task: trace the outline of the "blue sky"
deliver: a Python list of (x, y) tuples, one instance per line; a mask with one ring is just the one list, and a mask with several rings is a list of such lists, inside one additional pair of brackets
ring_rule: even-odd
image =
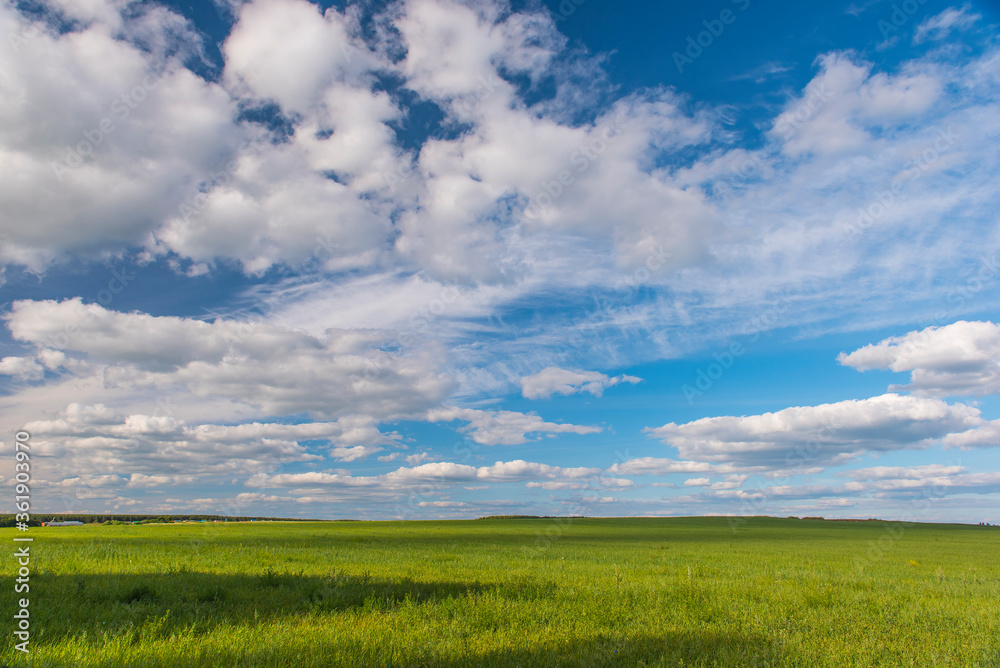
[[(0, 7), (0, 204), (2, 434), (28, 430), (35, 448), (34, 497), (38, 512), (204, 513), (362, 519), (475, 517), (490, 514), (665, 515), (756, 514), (994, 522), (1000, 487), (1000, 352), (997, 197), (1000, 73), (995, 2), (757, 3), (526, 2), (422, 0), (312, 4), (303, 0), (168, 2), (47, 0)], [(12, 461), (0, 466), (2, 484), (13, 485)]]

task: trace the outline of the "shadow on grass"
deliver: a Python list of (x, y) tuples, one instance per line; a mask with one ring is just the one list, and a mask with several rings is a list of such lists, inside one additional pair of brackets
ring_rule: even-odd
[(386, 579), (368, 575), (332, 572), (326, 575), (306, 575), (268, 570), (258, 574), (222, 574), (181, 571), (124, 575), (51, 575), (43, 572), (33, 575), (31, 585), (33, 599), (46, 603), (32, 608), (33, 628), (40, 632), (35, 637), (41, 642), (55, 642), (68, 635), (76, 635), (83, 631), (101, 634), (131, 634), (139, 641), (143, 633), (168, 634), (173, 629), (194, 626), (200, 634), (224, 624), (259, 623), (295, 614), (333, 612), (358, 609), (374, 612), (391, 610), (405, 603), (421, 604), (449, 599), (489, 595), (512, 600), (531, 601), (549, 597), (556, 592), (556, 583), (521, 577), (492, 583), (437, 581), (416, 581), (408, 578)]
[[(46, 664), (45, 647), (71, 637), (97, 647), (110, 643), (120, 648), (114, 657), (89, 655), (88, 667), (164, 666), (358, 666), (458, 668), (464, 666), (630, 666), (642, 665), (743, 666), (790, 665), (785, 656), (764, 637), (716, 633), (701, 629), (662, 632), (628, 626), (601, 631), (559, 627), (541, 635), (539, 641), (526, 647), (482, 649), (503, 642), (492, 635), (505, 625), (475, 631), (473, 626), (454, 637), (444, 616), (441, 627), (422, 640), (396, 641), (392, 635), (370, 638), (360, 631), (355, 637), (293, 636), (256, 646), (185, 643), (177, 654), (152, 656), (144, 651), (147, 641), (163, 642), (178, 634), (202, 636), (221, 628), (254, 626), (309, 613), (348, 611), (392, 612), (401, 606), (429, 604), (450, 599), (466, 599), (462, 605), (477, 607), (477, 597), (489, 597), (488, 607), (495, 605), (498, 598), (523, 602), (527, 605), (558, 595), (555, 583), (524, 577), (485, 583), (374, 578), (364, 574), (333, 573), (323, 576), (266, 571), (256, 574), (222, 574), (186, 572), (105, 576), (37, 574), (32, 580), (32, 640), (36, 666), (77, 664)], [(509, 642), (530, 644), (516, 633)]]

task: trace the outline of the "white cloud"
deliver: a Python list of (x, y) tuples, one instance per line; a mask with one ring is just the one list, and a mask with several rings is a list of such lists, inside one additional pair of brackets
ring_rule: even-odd
[(954, 475), (965, 471), (965, 467), (954, 465), (931, 464), (908, 467), (891, 467), (885, 466), (869, 467), (845, 471), (842, 475), (860, 481), (865, 481), (885, 479), (920, 479)]
[(0, 359), (0, 374), (12, 376), (19, 380), (39, 380), (44, 377), (44, 366), (32, 357), (23, 357), (11, 356)]
[(1000, 447), (1000, 420), (993, 420), (981, 426), (964, 432), (949, 434), (944, 440), (944, 445), (966, 449), (971, 448), (981, 448)]
[[(708, 154), (677, 173), (677, 182), (710, 190), (729, 231), (744, 230), (746, 238), (719, 236), (712, 250), (724, 263), (685, 270), (686, 288), (665, 296), (649, 311), (663, 324), (649, 329), (663, 332), (675, 348), (706, 349), (706, 337), (722, 347), (742, 332), (802, 326), (809, 336), (839, 331), (882, 328), (913, 320), (944, 321), (996, 307), (1000, 302), (988, 286), (996, 275), (996, 261), (989, 259), (998, 242), (995, 221), (996, 198), (985, 177), (998, 169), (997, 157), (982, 150), (981, 136), (1000, 136), (1000, 116), (992, 89), (1000, 61), (994, 51), (972, 61), (929, 54), (904, 63), (890, 74), (850, 53), (828, 53), (812, 83), (785, 107), (783, 122), (772, 127), (767, 145), (751, 152), (734, 143), (731, 149)], [(668, 318), (676, 299), (698, 307), (693, 327)], [(777, 299), (787, 306), (759, 330), (754, 320), (768, 313)], [(943, 223), (962, 219), (970, 228)]]
[(717, 481), (709, 485), (709, 489), (716, 490), (736, 489), (742, 487), (749, 476), (745, 474), (735, 474), (731, 475), (727, 475), (723, 481)]
[(100, 369), (106, 383), (136, 388), (185, 388), (198, 397), (235, 396), (268, 415), (283, 415), (306, 411), (319, 417), (372, 416), (381, 418), (419, 412), (439, 403), (454, 386), (429, 354), (391, 355), (376, 348), (384, 335), (363, 331), (329, 330), (320, 338), (272, 324), (219, 320), (209, 323), (193, 319), (111, 311), (96, 305), (84, 305), (80, 299), (61, 301), (16, 301), (6, 319), (14, 339), (38, 346), (82, 355), (84, 360)]
[(951, 7), (940, 13), (924, 20), (916, 29), (913, 39), (913, 44), (920, 44), (928, 40), (941, 40), (948, 36), (952, 31), (966, 29), (972, 26), (980, 19), (981, 15), (969, 12), (971, 7), (967, 4), (962, 7)]
[[(141, 244), (177, 203), (172, 198), (194, 174), (209, 174), (216, 156), (239, 142), (244, 131), (232, 123), (234, 103), (223, 89), (205, 82), (171, 58), (142, 49), (126, 39), (115, 39), (123, 20), (112, 2), (59, 3), (72, 16), (84, 21), (80, 30), (59, 34), (36, 23), (37, 33), (12, 48), (0, 49), (0, 75), (8, 92), (0, 102), (0, 210), (4, 210), (3, 227), (9, 236), (0, 249), (0, 262), (22, 264), (38, 269), (68, 253), (119, 252), (127, 246)], [(164, 9), (134, 14), (124, 29), (138, 21), (144, 31), (156, 31), (182, 51), (194, 32), (177, 28), (184, 20)], [(25, 19), (8, 3), (0, 8), (0, 34), (19, 35)]]
[[(3, 52), (0, 69), (19, 103), (4, 114), (18, 133), (0, 137), (0, 153), (18, 185), (0, 193), (5, 212), (37, 224), (18, 227), (0, 260), (40, 268), (68, 253), (112, 252), (142, 244), (155, 253), (176, 252), (204, 272), (218, 257), (238, 260), (247, 274), (260, 274), (276, 264), (299, 265), (318, 258), (327, 269), (374, 268), (390, 263), (417, 265), (437, 276), (509, 282), (531, 271), (533, 245), (551, 235), (613, 244), (619, 267), (642, 267), (663, 238), (672, 241), (656, 263), (677, 268), (702, 258), (717, 220), (699, 192), (675, 187), (667, 177), (650, 172), (651, 153), (703, 142), (710, 136), (710, 121), (683, 113), (678, 98), (661, 90), (625, 100), (591, 124), (570, 124), (577, 111), (558, 108), (574, 97), (561, 82), (557, 99), (528, 109), (498, 71), (526, 75), (533, 81), (556, 74), (556, 55), (566, 52), (566, 40), (546, 14), (513, 13), (502, 2), (479, 2), (475, 8), (446, 0), (410, 0), (384, 15), (404, 44), (382, 43), (383, 53), (372, 53), (361, 38), (355, 12), (321, 11), (303, 0), (261, 0), (232, 7), (239, 19), (221, 50), (225, 61), (222, 83), (204, 82), (179, 64), (176, 54), (199, 52), (200, 43), (181, 17), (160, 7), (124, 20), (113, 3), (91, 3), (83, 13), (89, 24), (59, 36), (45, 32), (27, 41), (20, 53)], [(455, 139), (431, 139), (416, 151), (401, 148), (391, 127), (405, 114), (386, 92), (374, 90), (376, 73), (395, 69), (407, 87), (442, 105), (449, 123), (470, 123), (472, 130)], [(119, 95), (147, 81), (142, 101), (58, 184), (50, 164), (99, 126)], [(260, 124), (232, 121), (240, 107), (254, 107), (273, 99), (296, 129), (294, 136), (275, 143)], [(0, 9), (0, 32), (13, 32), (24, 19), (12, 6)], [(510, 225), (527, 200), (537, 205), (526, 224)], [(111, 37), (120, 28), (147, 48)], [(394, 65), (390, 54), (404, 47), (407, 56)], [(73, 76), (63, 75), (66, 61), (79, 64)]]
[(858, 149), (871, 144), (873, 138), (870, 129), (891, 123), (926, 112), (942, 93), (943, 83), (935, 76), (925, 73), (904, 73), (891, 76), (884, 73), (873, 73), (871, 65), (859, 62), (848, 54), (832, 53), (819, 57), (820, 73), (806, 86), (802, 96), (789, 102), (784, 112), (775, 119), (772, 134), (783, 140), (783, 150), (794, 157), (806, 153), (841, 153)]
[(839, 363), (864, 371), (874, 369), (889, 369), (896, 372), (911, 372), (911, 382), (906, 385), (892, 385), (889, 389), (909, 391), (920, 396), (991, 395), (1000, 393), (1000, 326), (990, 322), (959, 321), (945, 326), (934, 326), (865, 346), (849, 354), (841, 353), (838, 357)]
[(446, 485), (471, 482), (492, 483), (502, 483), (542, 479), (578, 479), (598, 475), (601, 469), (581, 467), (566, 468), (521, 460), (514, 460), (506, 462), (497, 461), (493, 465), (478, 467), (450, 462), (436, 462), (401, 468), (379, 476), (354, 476), (346, 472), (281, 473), (273, 475), (258, 472), (245, 483), (251, 487), (288, 487), (302, 489), (318, 486), (345, 487), (370, 487), (384, 489), (394, 489), (416, 487), (426, 483)]
[(430, 140), (421, 150), (418, 167), (425, 179), (418, 197), (419, 209), (404, 215), (397, 249), (440, 276), (471, 276), (486, 280), (514, 280), (533, 266), (532, 241), (541, 238), (582, 236), (615, 249), (612, 258), (617, 268), (636, 269), (650, 261), (654, 269), (683, 267), (704, 258), (707, 241), (717, 229), (716, 215), (700, 192), (678, 188), (665, 175), (648, 173), (649, 154), (706, 141), (711, 131), (708, 122), (682, 114), (679, 100), (665, 93), (626, 99), (592, 124), (571, 128), (550, 119), (532, 117), (527, 110), (509, 108), (501, 92), (480, 104), (475, 131), (454, 140)]
[(785, 409), (772, 413), (740, 417), (730, 416), (705, 418), (684, 424), (671, 423), (646, 430), (677, 450), (682, 457), (703, 462), (730, 462), (793, 468), (797, 465), (818, 465), (845, 461), (861, 453), (923, 448), (953, 432), (963, 431), (982, 424), (979, 409), (961, 404), (950, 405), (940, 400), (888, 394), (867, 399)]
[(129, 488), (151, 488), (169, 485), (189, 484), (197, 481), (197, 476), (189, 475), (176, 475), (172, 476), (160, 475), (147, 475), (139, 473), (134, 473), (129, 476), (129, 480), (126, 486)]
[(876, 497), (882, 498), (896, 496), (922, 495), (937, 498), (958, 494), (988, 494), (1000, 491), (1000, 472), (986, 472), (955, 475), (945, 475), (921, 477), (905, 477), (893, 479), (881, 479), (872, 481), (857, 489), (850, 483), (845, 484), (845, 489), (851, 491), (874, 492)]
[[(17, 227), (0, 260), (40, 267), (69, 253), (113, 251), (145, 243), (153, 253), (177, 252), (198, 271), (210, 271), (216, 258), (235, 259), (252, 275), (278, 264), (373, 271), (372, 281), (402, 269), (405, 274), (518, 286), (503, 298), (565, 285), (608, 287), (645, 270), (638, 283), (667, 281), (710, 319), (758, 307), (781, 285), (793, 285), (809, 298), (795, 317), (803, 322), (844, 299), (858, 272), (876, 274), (886, 295), (919, 278), (914, 268), (930, 250), (915, 238), (880, 246), (844, 247), (843, 225), (874, 197), (871, 184), (888, 183), (927, 150), (931, 124), (984, 141), (958, 147), (919, 171), (925, 182), (878, 221), (887, 227), (928, 226), (995, 208), (978, 176), (992, 173), (991, 155), (982, 148), (997, 131), (989, 92), (996, 60), (988, 54), (960, 65), (922, 57), (887, 75), (851, 53), (826, 53), (812, 82), (783, 109), (766, 147), (756, 152), (715, 143), (726, 136), (718, 110), (691, 112), (689, 101), (665, 90), (643, 91), (606, 106), (594, 122), (579, 122), (583, 94), (558, 78), (572, 67), (591, 67), (597, 81), (600, 68), (575, 56), (551, 19), (542, 14), (512, 13), (503, 3), (462, 4), (430, 0), (401, 3), (381, 18), (376, 53), (360, 40), (356, 14), (319, 10), (302, 0), (232, 3), (241, 18), (224, 47), (225, 73), (221, 84), (201, 81), (170, 58), (109, 37), (123, 20), (112, 4), (96, 3), (84, 30), (32, 37), (22, 54), (1, 55), (23, 100), (10, 124), (19, 132), (0, 141), (17, 173), (4, 210), (39, 224)], [(107, 113), (100, 92), (111, 101), (147, 70), (166, 73), (159, 86), (59, 189), (46, 188), (51, 159)], [(468, 131), (403, 149), (391, 128), (409, 113), (391, 95), (372, 86), (379, 71), (394, 71), (405, 86), (442, 106), (445, 127), (462, 122)], [(231, 121), (239, 110), (263, 98), (275, 99), (296, 131), (276, 144), (260, 124)], [(706, 196), (715, 180), (750, 156), (758, 158), (761, 167), (741, 184), (753, 193), (724, 202)], [(499, 68), (537, 80), (556, 77), (559, 99), (528, 106), (498, 74)], [(640, 319), (677, 346), (705, 338), (693, 330), (677, 330), (666, 304), (650, 304)], [(945, 263), (934, 248), (943, 275), (983, 237), (964, 222)], [(179, 35), (180, 17), (159, 12), (142, 24), (146, 42), (155, 30)], [(664, 156), (683, 147), (704, 151), (688, 168), (656, 168)], [(83, 63), (73, 81), (56, 80), (61, 62)], [(5, 33), (25, 18), (7, 6), (0, 13)], [(961, 164), (966, 176), (960, 185), (943, 170)], [(959, 82), (945, 100), (943, 82)], [(817, 267), (817, 248), (830, 260)], [(912, 290), (913, 303), (928, 302)], [(673, 270), (686, 268), (682, 282)]]
[[(429, 0), (409, 0), (403, 5), (402, 16), (395, 22), (405, 41), (407, 55), (400, 67), (414, 88), (429, 97), (448, 99), (472, 92), (486, 80), (497, 80), (493, 62), (504, 52), (505, 41), (502, 29), (494, 26), (499, 8), (495, 3), (483, 2), (476, 8), (454, 2)], [(501, 81), (497, 85), (508, 91), (510, 85)]]
[(447, 422), (459, 420), (469, 423), (461, 431), (470, 433), (473, 441), (485, 445), (516, 445), (528, 442), (528, 434), (559, 433), (590, 434), (602, 432), (602, 427), (547, 422), (534, 413), (522, 413), (511, 411), (487, 411), (467, 408), (443, 407), (428, 411), (425, 419), (430, 422)]
[(469, 504), (464, 502), (444, 501), (422, 501), (417, 503), (418, 507), (443, 508), (464, 508), (469, 507)]
[[(323, 458), (314, 451), (327, 449), (334, 460), (357, 461), (396, 443), (395, 434), (381, 434), (369, 418), (350, 417), (331, 422), (279, 423), (252, 422), (234, 425), (206, 424), (189, 425), (179, 418), (162, 415), (122, 415), (106, 406), (71, 404), (55, 419), (30, 421), (23, 424), (40, 454), (55, 458), (45, 469), (52, 478), (70, 472), (102, 470), (131, 476), (132, 486), (148, 487), (163, 484), (177, 484), (190, 481), (191, 461), (198, 460), (198, 477), (230, 472), (268, 471), (287, 463), (316, 461)], [(317, 440), (325, 445), (308, 447), (304, 443)], [(170, 471), (176, 472), (168, 479), (158, 478)]]
[(348, 187), (316, 172), (309, 166), (309, 157), (296, 145), (262, 143), (231, 160), (232, 170), (219, 179), (220, 183), (190, 205), (169, 212), (155, 236), (165, 248), (197, 261), (209, 262), (219, 257), (237, 258), (247, 274), (259, 274), (277, 264), (298, 266), (318, 258), (330, 269), (368, 268), (385, 246), (391, 223)]
[(365, 459), (372, 454), (382, 451), (384, 449), (377, 446), (370, 446), (358, 445), (349, 447), (336, 447), (331, 450), (331, 455), (336, 459), (340, 461), (349, 462)]
[(635, 487), (634, 481), (623, 478), (601, 477), (595, 477), (583, 481), (577, 480), (534, 481), (528, 482), (524, 485), (530, 489), (543, 489), (551, 491), (611, 489), (619, 489)]
[(688, 473), (719, 472), (732, 471), (731, 467), (700, 461), (682, 461), (664, 458), (642, 457), (614, 464), (608, 469), (608, 473), (626, 475), (650, 475), (661, 476), (676, 473)]
[(521, 378), (522, 393), (525, 398), (532, 399), (544, 399), (556, 394), (569, 395), (577, 393), (587, 392), (595, 396), (601, 396), (604, 390), (620, 383), (638, 384), (643, 380), (634, 376), (625, 375), (610, 377), (602, 373), (594, 371), (578, 371), (563, 369), (556, 367), (548, 367), (537, 373)]
[[(965, 468), (958, 466), (920, 466), (916, 467), (876, 467), (872, 469), (860, 469), (855, 481), (845, 483), (841, 486), (815, 485), (789, 485), (771, 486), (748, 490), (717, 491), (710, 494), (718, 498), (771, 500), (802, 499), (825, 499), (833, 505), (851, 499), (865, 498), (882, 500), (919, 498), (926, 504), (939, 502), (946, 497), (959, 494), (990, 494), (1000, 491), (1000, 473), (965, 473)], [(905, 515), (927, 514), (922, 504), (916, 508), (910, 507)]]
[(289, 111), (305, 112), (332, 83), (361, 78), (369, 70), (378, 66), (378, 62), (360, 40), (351, 39), (347, 18), (332, 8), (323, 13), (315, 5), (304, 0), (258, 0), (241, 6), (238, 19), (223, 48), (226, 62), (226, 74), (234, 83), (246, 85), (253, 95), (274, 100)]

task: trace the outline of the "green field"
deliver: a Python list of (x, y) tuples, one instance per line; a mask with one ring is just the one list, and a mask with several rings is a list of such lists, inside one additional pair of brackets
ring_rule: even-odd
[[(518, 519), (418, 522), (254, 523), (33, 528), (30, 610), (33, 666), (1000, 666), (1000, 529), (993, 527), (753, 518), (734, 532), (726, 518), (673, 518), (669, 519)], [(30, 665), (8, 642), (1, 661), (11, 665)], [(12, 625), (13, 593), (5, 597), (7, 623)], [(16, 531), (1, 529), (8, 546)]]

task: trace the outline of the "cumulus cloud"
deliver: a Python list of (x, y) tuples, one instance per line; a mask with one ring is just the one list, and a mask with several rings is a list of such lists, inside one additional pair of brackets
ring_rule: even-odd
[(19, 380), (39, 380), (44, 377), (44, 366), (32, 357), (23, 357), (11, 356), (0, 359), (0, 374), (12, 376)]
[(378, 66), (378, 60), (364, 48), (364, 43), (351, 38), (347, 17), (332, 8), (322, 13), (316, 5), (302, 0), (287, 0), (281, 2), (260, 0), (242, 5), (237, 22), (224, 45), (227, 75), (236, 83), (245, 85), (256, 96), (274, 100), (287, 110), (301, 112), (307, 110), (332, 83), (359, 79), (370, 70)]
[(937, 399), (887, 394), (867, 399), (845, 401), (815, 406), (793, 407), (762, 415), (710, 417), (679, 425), (675, 423), (645, 430), (675, 448), (682, 457), (701, 462), (732, 462), (740, 464), (776, 466), (817, 465), (846, 461), (861, 453), (924, 448), (951, 433), (965, 431), (983, 423), (978, 409), (962, 404), (951, 405)]
[(979, 427), (963, 432), (948, 435), (943, 441), (946, 446), (957, 447), (962, 449), (1000, 447), (1000, 420), (993, 420)]
[(908, 391), (920, 396), (990, 395), (1000, 393), (1000, 326), (991, 322), (960, 321), (944, 326), (934, 326), (865, 346), (851, 353), (841, 353), (838, 357), (839, 363), (864, 371), (874, 369), (887, 369), (897, 372), (911, 372), (911, 382), (906, 385), (892, 385), (889, 389)]
[(883, 73), (873, 73), (871, 65), (858, 61), (849, 54), (832, 53), (819, 57), (820, 72), (806, 87), (801, 97), (790, 101), (785, 111), (775, 119), (772, 134), (783, 141), (783, 151), (794, 156), (809, 153), (841, 153), (868, 145), (872, 137), (869, 129), (890, 124), (926, 111), (942, 93), (943, 84), (937, 77), (922, 73), (890, 75)]
[(597, 371), (579, 371), (563, 369), (556, 367), (548, 367), (537, 373), (521, 378), (522, 395), (527, 399), (544, 399), (556, 394), (568, 395), (586, 392), (598, 397), (602, 395), (604, 390), (620, 383), (639, 384), (643, 379), (634, 376), (626, 375), (611, 377)]
[[(502, 1), (467, 4), (441, 0), (409, 0), (387, 10), (377, 51), (364, 42), (356, 11), (321, 10), (304, 0), (260, 0), (229, 5), (237, 21), (222, 48), (224, 71), (220, 81), (203, 81), (183, 66), (178, 54), (198, 52), (201, 42), (182, 17), (163, 8), (127, 17), (111, 2), (90, 2), (81, 22), (62, 34), (43, 29), (18, 50), (0, 55), (0, 69), (12, 92), (5, 115), (18, 133), (0, 138), (0, 153), (17, 178), (0, 197), (11, 220), (32, 219), (36, 224), (17, 227), (0, 260), (40, 268), (66, 254), (105, 252), (143, 245), (156, 254), (175, 252), (204, 270), (220, 257), (237, 260), (248, 274), (260, 274), (275, 265), (301, 266), (318, 258), (325, 269), (375, 269), (389, 259), (445, 277), (508, 282), (530, 270), (532, 243), (552, 235), (589, 238), (612, 246), (619, 267), (643, 266), (662, 239), (670, 239), (668, 252), (659, 254), (658, 265), (683, 266), (703, 257), (718, 220), (701, 193), (678, 187), (648, 167), (651, 153), (702, 143), (711, 137), (711, 121), (685, 112), (678, 97), (661, 90), (623, 100), (601, 117), (582, 126), (560, 100), (574, 100), (556, 66), (574, 68), (564, 38), (546, 13), (512, 12)], [(431, 139), (415, 150), (400, 143), (393, 128), (410, 113), (383, 88), (386, 74), (440, 107), (447, 123), (471, 128), (457, 137)], [(561, 81), (557, 97), (529, 107), (508, 78), (524, 76), (534, 83), (548, 76)], [(268, 103), (294, 132), (283, 136), (241, 116), (241, 110), (267, 109)], [(10, 5), (0, 10), (0, 31), (15, 32), (29, 19)], [(79, 144), (72, 166), (53, 175), (52, 164), (66, 161)], [(127, 99), (120, 118), (121, 91), (136, 91), (141, 100)], [(60, 63), (82, 64), (71, 77)]]
[(62, 301), (16, 301), (5, 319), (15, 339), (38, 347), (76, 354), (91, 365), (102, 365), (105, 382), (139, 388), (172, 388), (180, 385), (198, 397), (223, 396), (238, 397), (269, 415), (284, 415), (306, 411), (318, 417), (371, 416), (381, 418), (419, 412), (439, 403), (454, 386), (429, 355), (398, 356), (382, 352), (377, 346), (384, 335), (363, 331), (329, 330), (321, 338), (272, 324), (220, 319), (210, 323), (188, 318), (115, 312), (94, 304), (86, 305), (79, 298)]
[[(50, 472), (104, 469), (118, 475), (131, 475), (132, 486), (150, 487), (162, 484), (178, 484), (192, 479), (179, 474), (190, 471), (192, 461), (198, 461), (198, 476), (237, 471), (255, 471), (274, 468), (286, 463), (317, 461), (324, 457), (316, 452), (327, 451), (332, 458), (347, 462), (362, 459), (396, 443), (397, 435), (381, 433), (370, 418), (351, 417), (329, 422), (282, 423), (272, 422), (251, 422), (234, 425), (210, 424), (188, 424), (182, 419), (165, 415), (121, 414), (104, 405), (84, 405), (71, 403), (56, 419), (29, 421), (22, 427), (32, 435), (33, 442), (43, 454), (59, 458), (49, 467)], [(172, 477), (160, 479), (167, 470), (176, 472)]]
[[(171, 56), (192, 38), (193, 30), (176, 30), (182, 18), (161, 8), (123, 19), (115, 3), (98, 1), (85, 3), (59, 3), (60, 9), (79, 22), (76, 31), (60, 32), (42, 22), (34, 23), (8, 3), (0, 8), (0, 34), (31, 36), (0, 52), (0, 76), (9, 92), (0, 103), (0, 221), (9, 238), (0, 248), (0, 261), (40, 269), (66, 253), (120, 252), (125, 247), (142, 244), (177, 204), (173, 194), (185, 188), (192, 174), (209, 174), (216, 156), (239, 143), (246, 132), (232, 123), (235, 103), (225, 91), (202, 80)], [(137, 20), (145, 31), (163, 36), (176, 48), (152, 50), (126, 38)]]
[[(113, 311), (75, 299), (63, 301), (17, 301), (5, 317), (14, 339), (36, 347), (36, 355), (2, 363), (8, 372), (42, 369), (42, 361), (66, 373), (99, 375), (104, 383), (135, 391), (187, 392), (195, 397), (233, 396), (254, 407), (262, 415), (284, 415), (307, 410), (315, 421), (295, 424), (259, 421), (230, 425), (208, 423), (192, 424), (171, 414), (124, 413), (107, 405), (72, 403), (56, 418), (28, 423), (40, 451), (63, 459), (66, 470), (95, 468), (123, 475), (182, 470), (196, 456), (204, 474), (232, 471), (248, 471), (317, 459), (315, 441), (325, 442), (328, 457), (353, 463), (398, 445), (399, 435), (381, 433), (378, 422), (403, 418), (439, 422), (466, 421), (461, 430), (483, 445), (520, 444), (547, 434), (589, 434), (601, 432), (600, 427), (549, 422), (534, 414), (446, 407), (428, 408), (439, 403), (453, 386), (446, 374), (436, 370), (433, 358), (386, 353), (378, 348), (383, 335), (370, 330), (328, 330), (322, 338), (272, 324), (218, 319), (212, 322)], [(497, 464), (484, 472), (445, 463), (424, 463), (431, 456), (425, 452), (405, 457), (413, 467), (390, 474), (387, 481), (418, 477), (494, 479), (548, 476), (552, 469), (519, 461)], [(143, 487), (153, 486), (157, 479), (149, 477)], [(329, 480), (343, 479), (343, 474), (333, 473)], [(573, 469), (560, 473), (572, 477)]]
[[(668, 90), (648, 90), (588, 108), (585, 90), (559, 77), (577, 66), (599, 81), (600, 61), (576, 56), (547, 13), (512, 11), (503, 2), (462, 3), (422, 0), (398, 3), (378, 19), (379, 35), (365, 43), (355, 10), (319, 9), (303, 0), (225, 3), (237, 21), (223, 48), (223, 77), (205, 82), (183, 67), (170, 49), (149, 50), (115, 37), (137, 19), (111, 3), (89, 3), (85, 21), (68, 32), (43, 31), (27, 41), (21, 54), (0, 54), (19, 102), (11, 117), (18, 132), (0, 141), (12, 171), (6, 211), (14, 232), (0, 260), (40, 267), (69, 253), (112, 252), (144, 244), (152, 254), (177, 253), (198, 271), (211, 271), (216, 259), (234, 259), (251, 275), (278, 265), (367, 272), (420, 271), (423, 277), (523, 286), (535, 292), (552, 280), (608, 287), (621, 283), (622, 271), (661, 284), (674, 268), (695, 268), (676, 289), (694, 293), (704, 313), (733, 313), (732, 305), (756, 306), (777, 283), (817, 285), (811, 309), (828, 307), (841, 281), (870, 266), (886, 292), (911, 281), (895, 255), (870, 258), (842, 246), (844, 219), (856, 219), (859, 199), (872, 198), (867, 184), (889, 182), (928, 147), (922, 132), (931, 120), (964, 136), (994, 137), (989, 89), (995, 61), (986, 56), (960, 65), (923, 59), (886, 75), (853, 53), (825, 53), (811, 82), (777, 117), (767, 148), (755, 153), (727, 145), (719, 110), (693, 111), (689, 100)], [(50, 187), (50, 163), (99, 123), (108, 105), (151, 70), (161, 82), (58, 188)], [(989, 204), (968, 176), (960, 189), (953, 178), (941, 174), (941, 188), (922, 188), (878, 222), (925, 226)], [(434, 134), (417, 145), (401, 143), (395, 132), (413, 111), (383, 83), (387, 75), (440, 110), (442, 127), (463, 131)], [(986, 153), (954, 146), (922, 174), (939, 174), (947, 164), (965, 163), (964, 175), (993, 173)], [(145, 40), (158, 29), (179, 45), (195, 38), (177, 28), (182, 18), (163, 10), (143, 20)], [(557, 82), (557, 97), (529, 104), (511, 79)], [(756, 195), (719, 202), (723, 178), (749, 162), (755, 171), (736, 179)], [(675, 327), (666, 304), (650, 304), (645, 317), (656, 332)], [(660, 168), (665, 158), (679, 150), (700, 151), (689, 167)], [(271, 109), (285, 131), (271, 131), (242, 111)], [(5, 5), (1, 32), (18, 31), (29, 18)], [(57, 80), (63, 62), (85, 63), (72, 81)], [(898, 255), (919, 258), (927, 250), (914, 241)], [(963, 81), (947, 100), (941, 100), (945, 81)], [(750, 228), (762, 232), (762, 246), (747, 242)], [(812, 260), (819, 248), (831, 259), (820, 268)], [(768, 154), (776, 147), (795, 161)], [(596, 265), (579, 272), (582, 257)], [(756, 277), (747, 287), (733, 277)]]

